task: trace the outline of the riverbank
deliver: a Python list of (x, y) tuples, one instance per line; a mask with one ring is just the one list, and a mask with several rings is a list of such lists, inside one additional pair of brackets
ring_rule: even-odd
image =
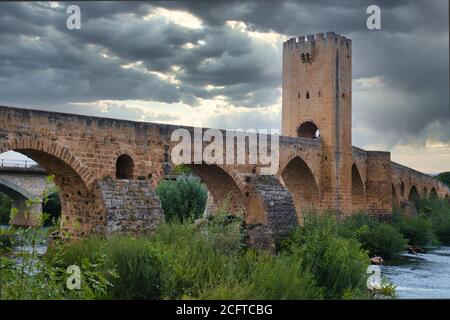
[[(119, 235), (106, 238), (92, 236), (70, 243), (55, 243), (44, 256), (37, 249), (43, 228), (17, 229), (14, 234), (15, 248), (21, 248), (15, 255), (19, 255), (20, 265), (7, 257), (1, 257), (2, 299), (364, 299), (378, 297), (395, 297), (395, 288), (388, 280), (398, 286), (401, 297), (414, 297), (414, 290), (426, 292), (427, 287), (420, 284), (422, 273), (415, 272), (414, 262), (433, 261), (437, 264), (434, 272), (428, 273), (432, 281), (438, 281), (439, 274), (446, 265), (439, 265), (438, 259), (448, 254), (437, 251), (413, 257), (405, 254), (406, 244), (434, 245), (441, 239), (446, 239), (450, 230), (446, 228), (450, 219), (449, 204), (443, 200), (434, 199), (417, 202), (418, 213), (410, 217), (396, 212), (391, 223), (380, 222), (364, 213), (355, 214), (344, 219), (337, 219), (333, 212), (318, 213), (314, 212), (305, 213), (303, 225), (295, 229), (282, 241), (278, 243), (275, 252), (257, 250), (246, 247), (245, 228), (243, 217), (229, 214), (224, 206), (209, 218), (192, 219), (185, 216), (182, 222), (175, 219), (161, 226), (155, 233), (136, 237)], [(382, 276), (386, 276), (381, 290), (371, 291), (367, 288), (367, 268), (370, 263), (369, 257), (380, 253), (387, 263), (381, 267)], [(80, 290), (71, 290), (66, 284), (73, 271), (68, 274), (66, 269), (72, 265), (79, 266), (81, 285)], [(422, 264), (424, 273), (433, 267)], [(440, 295), (448, 294), (441, 290)]]

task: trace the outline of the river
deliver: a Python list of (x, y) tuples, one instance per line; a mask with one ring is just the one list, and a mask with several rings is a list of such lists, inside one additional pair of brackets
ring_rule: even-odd
[(445, 298), (450, 299), (450, 246), (442, 246), (425, 254), (414, 255), (405, 253), (396, 259), (389, 262), (381, 268), (382, 275), (391, 280), (397, 286), (397, 298), (402, 299), (428, 299)]

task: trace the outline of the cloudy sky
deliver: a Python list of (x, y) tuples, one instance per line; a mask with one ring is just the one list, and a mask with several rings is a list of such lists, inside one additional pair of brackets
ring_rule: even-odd
[[(282, 43), (290, 37), (329, 31), (334, 31), (352, 39), (353, 49), (353, 145), (370, 150), (391, 150), (393, 160), (428, 173), (450, 171), (449, 70), (449, 34), (448, 1), (367, 1), (357, 0), (335, 1), (228, 1), (139, 2), (57, 3), (0, 3), (0, 105), (15, 106), (134, 120), (222, 128), (280, 128), (281, 108), (281, 65)], [(66, 25), (66, 6), (76, 3), (81, 9), (81, 30), (67, 30)], [(381, 30), (368, 30), (366, 26), (366, 7), (377, 3), (381, 9)]]

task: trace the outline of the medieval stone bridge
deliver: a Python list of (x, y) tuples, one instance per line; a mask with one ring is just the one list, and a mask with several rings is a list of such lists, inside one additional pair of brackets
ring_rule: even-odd
[[(282, 134), (279, 141), (279, 166), (274, 175), (260, 175), (264, 165), (222, 164), (209, 165), (203, 162), (189, 164), (206, 185), (216, 203), (228, 199), (231, 211), (244, 211), (250, 245), (266, 247), (272, 246), (275, 239), (300, 222), (306, 210), (334, 210), (339, 216), (358, 211), (381, 215), (390, 214), (394, 208), (416, 196), (450, 197), (450, 190), (446, 186), (429, 176), (390, 161), (390, 152), (361, 150), (352, 146), (351, 133), (352, 94), (351, 89), (351, 40), (331, 32), (290, 39), (283, 44)], [(0, 153), (15, 150), (33, 159), (55, 177), (55, 182), (59, 189), (62, 209), (61, 232), (73, 236), (80, 236), (92, 232), (121, 232), (151, 230), (163, 220), (159, 201), (152, 190), (172, 167), (171, 150), (178, 142), (171, 141), (172, 132), (181, 127), (194, 134), (195, 128), (120, 120), (6, 107), (0, 107)]]
[[(163, 178), (171, 164), (171, 148), (177, 143), (171, 140), (171, 133), (180, 126), (128, 121), (6, 107), (0, 107), (0, 153), (12, 150), (19, 152), (33, 159), (49, 173), (55, 175), (55, 182), (59, 189), (62, 209), (62, 230), (73, 236), (80, 236), (92, 232), (111, 232), (136, 231), (154, 228), (162, 219), (158, 199), (151, 190)], [(441, 197), (450, 196), (450, 190), (438, 181), (424, 174), (391, 162), (389, 153), (366, 151), (353, 147), (349, 194), (340, 194), (340, 207), (336, 208), (336, 199), (329, 189), (332, 179), (329, 168), (324, 165), (323, 140), (317, 139), (287, 137), (281, 136), (280, 141), (280, 162), (277, 174), (270, 176), (260, 176), (261, 165), (222, 165), (192, 164), (193, 169), (207, 186), (215, 201), (219, 202), (230, 196), (230, 209), (244, 211), (252, 245), (269, 246), (274, 237), (301, 221), (302, 213), (309, 208), (321, 210), (332, 208), (344, 214), (360, 210), (376, 214), (390, 213), (393, 208), (416, 193), (422, 195), (435, 193)], [(184, 127), (191, 132), (194, 128)]]

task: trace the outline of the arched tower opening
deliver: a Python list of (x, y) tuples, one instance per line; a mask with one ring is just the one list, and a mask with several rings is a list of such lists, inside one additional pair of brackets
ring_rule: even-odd
[(318, 128), (313, 122), (309, 121), (303, 123), (298, 127), (297, 132), (297, 136), (300, 137), (306, 138), (317, 139), (320, 137), (320, 133)]

